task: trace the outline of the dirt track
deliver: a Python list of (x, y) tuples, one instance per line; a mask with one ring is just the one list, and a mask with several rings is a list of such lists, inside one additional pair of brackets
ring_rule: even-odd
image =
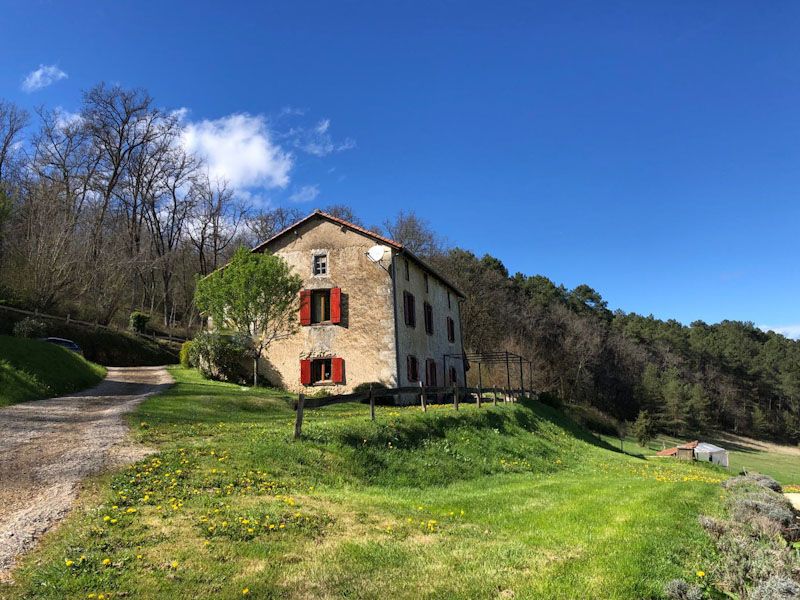
[(166, 389), (173, 381), (164, 367), (134, 367), (130, 368), (109, 368), (107, 378), (96, 387), (74, 395), (24, 403), (0, 409), (0, 581), (6, 580), (17, 556), (34, 545), (40, 536), (68, 513), (82, 479), (109, 466), (138, 460), (148, 452), (145, 448), (125, 444), (127, 426), (122, 416), (136, 407), (146, 396)]

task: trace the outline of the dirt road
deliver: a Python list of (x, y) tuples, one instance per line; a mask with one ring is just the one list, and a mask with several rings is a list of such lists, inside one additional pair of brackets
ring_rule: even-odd
[(34, 545), (40, 536), (68, 513), (82, 479), (109, 466), (138, 460), (148, 452), (145, 448), (126, 443), (127, 426), (122, 416), (136, 407), (146, 396), (166, 389), (173, 381), (164, 367), (133, 367), (129, 368), (109, 368), (107, 378), (96, 387), (74, 395), (24, 403), (0, 409), (0, 581), (9, 579), (9, 572), (17, 556)]

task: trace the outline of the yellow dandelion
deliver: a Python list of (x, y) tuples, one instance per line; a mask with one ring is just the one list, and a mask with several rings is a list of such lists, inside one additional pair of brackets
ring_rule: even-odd
[(74, 561), (67, 559), (65, 559), (65, 563), (66, 567), (71, 567), (74, 565)]
[(701, 578), (705, 577), (705, 572), (701, 570), (700, 570), (696, 572), (697, 577)]
[(179, 565), (180, 564), (176, 561), (172, 561), (171, 564), (171, 566), (173, 569), (177, 569)]
[(102, 562), (103, 565), (106, 566), (110, 565), (112, 561), (108, 558), (104, 558)]

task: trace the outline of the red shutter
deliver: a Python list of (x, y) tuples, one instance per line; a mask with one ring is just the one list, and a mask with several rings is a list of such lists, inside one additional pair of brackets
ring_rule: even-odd
[(311, 325), (311, 290), (302, 290), (300, 293), (300, 312), (299, 317), (301, 325)]
[(344, 383), (344, 359), (335, 356), (332, 360), (332, 381), (335, 383)]
[(302, 385), (311, 385), (311, 360), (304, 359), (300, 361), (300, 377)]
[(339, 324), (341, 321), (341, 288), (332, 288), (330, 291), (330, 321), (334, 324)]

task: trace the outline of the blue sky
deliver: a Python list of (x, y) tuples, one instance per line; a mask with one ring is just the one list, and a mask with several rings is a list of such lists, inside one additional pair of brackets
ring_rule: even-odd
[(512, 272), (541, 273), (570, 287), (586, 282), (603, 293), (611, 307), (683, 321), (737, 319), (800, 331), (798, 227), (800, 195), (800, 4), (792, 2), (490, 2), (202, 3), (5, 1), (0, 40), (0, 96), (31, 108), (41, 104), (76, 111), (82, 90), (102, 80), (147, 88), (161, 107), (182, 110), (195, 144), (221, 174), (231, 174), (240, 189), (262, 202), (310, 209), (330, 203), (349, 203), (367, 223), (379, 223), (402, 207), (416, 211), (454, 244), (500, 257)]

